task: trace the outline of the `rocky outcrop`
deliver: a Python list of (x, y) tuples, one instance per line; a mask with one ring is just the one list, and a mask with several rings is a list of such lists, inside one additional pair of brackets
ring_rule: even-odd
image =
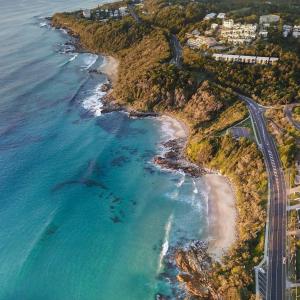
[(176, 252), (175, 256), (176, 264), (180, 271), (177, 277), (180, 282), (184, 283), (187, 289), (190, 294), (196, 296), (196, 299), (208, 299), (217, 300), (221, 299), (217, 292), (217, 286), (215, 286), (215, 282), (217, 282), (213, 280), (213, 275), (212, 266), (213, 262), (207, 251), (207, 243), (200, 241), (193, 241), (188, 247), (179, 249)]

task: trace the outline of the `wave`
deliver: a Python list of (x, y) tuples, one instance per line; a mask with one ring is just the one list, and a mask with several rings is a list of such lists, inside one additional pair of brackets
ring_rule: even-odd
[(103, 103), (101, 102), (101, 98), (106, 95), (106, 94), (107, 93), (102, 91), (102, 87), (104, 83), (100, 83), (102, 84), (97, 85), (92, 94), (85, 99), (84, 99), (82, 103), (82, 107), (86, 110), (90, 112), (96, 117), (100, 116), (102, 111)]
[(193, 192), (194, 194), (198, 194), (199, 191), (198, 190), (196, 183), (196, 182), (193, 178), (193, 185), (194, 187)]
[(70, 59), (69, 59), (65, 62), (59, 65), (59, 67), (64, 67), (65, 66), (76, 59), (77, 58), (79, 54), (78, 53), (74, 53), (76, 54), (72, 55)]
[(183, 173), (183, 174), (179, 181), (176, 185), (179, 189), (183, 184), (185, 181), (185, 173)]
[(174, 217), (172, 213), (169, 217), (167, 224), (165, 226), (165, 233), (164, 240), (160, 254), (159, 260), (158, 273), (159, 273), (162, 268), (163, 264), (163, 259), (167, 253), (169, 248), (169, 241), (170, 233), (173, 222), (173, 219)]
[(85, 70), (88, 70), (97, 62), (98, 56), (99, 55), (93, 54), (89, 54), (83, 58), (84, 63), (85, 65), (81, 67)]

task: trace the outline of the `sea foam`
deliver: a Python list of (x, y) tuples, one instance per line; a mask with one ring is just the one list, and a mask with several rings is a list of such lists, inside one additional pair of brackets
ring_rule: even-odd
[(89, 111), (96, 117), (100, 116), (102, 111), (103, 103), (102, 104), (101, 99), (106, 93), (101, 90), (104, 83), (100, 83), (102, 84), (97, 85), (95, 89), (92, 92), (92, 94), (83, 100), (82, 105), (83, 108)]

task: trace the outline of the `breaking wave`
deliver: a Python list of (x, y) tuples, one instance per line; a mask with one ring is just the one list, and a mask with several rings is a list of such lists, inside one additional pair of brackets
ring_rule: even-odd
[(167, 253), (167, 252), (169, 248), (169, 241), (170, 233), (173, 221), (173, 214), (171, 214), (165, 227), (165, 233), (164, 240), (160, 254), (159, 261), (158, 273), (162, 268), (163, 263), (163, 259)]
[(96, 117), (100, 116), (102, 110), (103, 104), (101, 101), (101, 100), (106, 94), (107, 93), (102, 91), (102, 87), (104, 83), (100, 83), (102, 84), (97, 85), (95, 89), (93, 91), (91, 95), (84, 99), (82, 103), (82, 107), (86, 110), (90, 112)]

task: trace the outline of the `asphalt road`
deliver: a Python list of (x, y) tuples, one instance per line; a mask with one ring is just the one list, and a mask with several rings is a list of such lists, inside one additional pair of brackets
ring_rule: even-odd
[(171, 63), (174, 63), (177, 67), (181, 67), (182, 55), (182, 48), (178, 39), (174, 34), (171, 34), (170, 43), (173, 54), (173, 59), (172, 57)]
[(267, 295), (266, 300), (281, 300), (286, 299), (286, 266), (285, 262), (286, 252), (286, 225), (287, 221), (286, 206), (286, 188), (284, 175), (276, 146), (272, 138), (268, 132), (262, 108), (250, 98), (240, 95), (238, 96), (246, 102), (253, 121), (259, 145), (263, 154), (268, 175), (270, 192), (269, 223), (268, 233), (267, 274), (267, 288), (266, 286)]

